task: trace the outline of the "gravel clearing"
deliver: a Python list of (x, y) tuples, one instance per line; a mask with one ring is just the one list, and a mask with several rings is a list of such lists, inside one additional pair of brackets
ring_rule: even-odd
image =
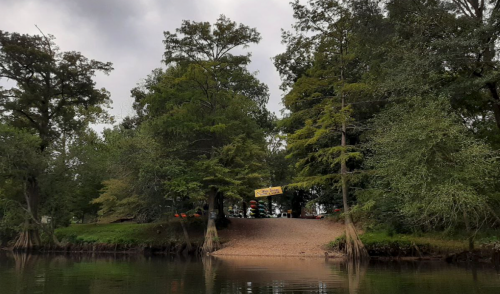
[[(342, 224), (332, 222), (327, 220), (280, 218), (262, 219), (246, 219), (232, 218), (230, 226), (226, 229), (218, 231), (219, 237), (223, 240), (227, 240), (222, 249), (213, 253), (213, 255), (258, 256), (291, 256), (324, 257), (327, 244), (344, 233), (344, 228)], [(329, 253), (330, 256), (335, 254)]]

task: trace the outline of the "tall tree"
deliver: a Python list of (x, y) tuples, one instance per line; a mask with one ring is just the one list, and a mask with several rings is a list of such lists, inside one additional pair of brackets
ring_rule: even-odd
[[(304, 5), (297, 1), (293, 2), (294, 15), (297, 20), (294, 26), (296, 33), (284, 33), (284, 39), (287, 44), (287, 52), (276, 57), (275, 63), (285, 80), (284, 85), (288, 87), (287, 81), (294, 81), (284, 99), (284, 104), (291, 112), (289, 117), (285, 118), (284, 123), (289, 125), (288, 147), (291, 157), (295, 158), (298, 176), (291, 186), (301, 189), (330, 192), (335, 190), (340, 191), (344, 208), (348, 257), (354, 259), (363, 259), (368, 256), (352, 222), (349, 206), (349, 185), (353, 183), (352, 170), (360, 159), (362, 154), (355, 148), (356, 136), (348, 133), (348, 128), (356, 129), (354, 116), (362, 117), (362, 111), (353, 111), (352, 103), (368, 103), (372, 96), (370, 86), (363, 82), (362, 76), (366, 73), (366, 63), (356, 55), (356, 41), (355, 36), (356, 19), (352, 13), (351, 4), (343, 1), (313, 0)], [(304, 67), (297, 71), (294, 65), (288, 67), (287, 62), (293, 65), (296, 47), (300, 47), (304, 55)]]
[[(98, 70), (108, 74), (112, 69), (111, 64), (88, 59), (78, 52), (61, 52), (54, 42), (54, 37), (50, 36), (28, 35), (0, 31), (0, 79), (7, 79), (16, 84), (11, 87), (0, 87), (0, 113), (9, 124), (17, 128), (32, 132), (40, 138), (39, 148), (40, 156), (52, 153), (53, 143), (64, 134), (70, 135), (86, 126), (90, 123), (106, 117), (105, 107), (110, 103), (109, 94), (103, 89), (97, 89), (93, 78)], [(27, 210), (32, 220), (37, 221), (41, 196), (39, 181), (40, 174), (33, 172), (25, 176), (24, 181), (26, 189), (25, 198)], [(17, 241), (15, 247), (21, 249), (30, 249), (39, 244), (38, 230), (34, 226), (33, 221), (27, 221), (25, 228)]]
[[(260, 34), (253, 28), (233, 22), (223, 15), (214, 23), (184, 21), (175, 33), (165, 32), (165, 62), (168, 67), (166, 71), (155, 71), (142, 86), (133, 90), (136, 101), (135, 106), (142, 120), (142, 127), (148, 129), (165, 148), (171, 158), (183, 162), (184, 169), (177, 174), (165, 179), (168, 197), (176, 198), (207, 199), (210, 213), (214, 211), (216, 198), (225, 197), (238, 198), (251, 193), (253, 189), (259, 187), (267, 177), (264, 161), (265, 153), (265, 133), (271, 122), (270, 116), (265, 107), (268, 99), (268, 89), (246, 68), (250, 61), (250, 53), (235, 55), (235, 48), (244, 48), (260, 40)], [(209, 218), (204, 247), (205, 252), (212, 252), (220, 246), (217, 235), (214, 219)]]

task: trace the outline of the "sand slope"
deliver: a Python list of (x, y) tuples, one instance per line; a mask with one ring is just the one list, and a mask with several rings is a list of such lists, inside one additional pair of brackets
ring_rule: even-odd
[(332, 241), (344, 233), (343, 225), (325, 220), (297, 219), (282, 218), (260, 219), (246, 219), (232, 218), (229, 228), (219, 231), (219, 235), (222, 240), (229, 240), (220, 251), (212, 253), (216, 255), (264, 256), (325, 256), (325, 245)]

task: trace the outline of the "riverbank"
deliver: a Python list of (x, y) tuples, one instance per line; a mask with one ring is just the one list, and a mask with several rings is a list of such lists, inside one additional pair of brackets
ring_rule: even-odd
[[(386, 232), (379, 231), (375, 232), (368, 232), (359, 236), (367, 249), (371, 257), (382, 259), (441, 259), (449, 262), (472, 261), (470, 260), (490, 262), (496, 264), (500, 264), (500, 244), (497, 240), (497, 236), (492, 235), (488, 237), (476, 239), (476, 245), (474, 250), (470, 251), (467, 239), (463, 237), (453, 237), (436, 234), (421, 234), (417, 235), (409, 234), (389, 234)], [(329, 250), (342, 251), (345, 245), (345, 238), (342, 236), (329, 243)]]
[(225, 241), (222, 249), (213, 253), (213, 255), (220, 256), (280, 256), (287, 257), (291, 256), (312, 257), (324, 257), (326, 253), (331, 256), (341, 256), (341, 253), (329, 252), (327, 246), (328, 242), (340, 236), (344, 233), (344, 228), (342, 224), (324, 219), (272, 218), (268, 219), (231, 219), (231, 223), (228, 228), (219, 231), (220, 238)]
[[(265, 256), (288, 257), (343, 257), (344, 242), (342, 238), (344, 231), (343, 224), (330, 220), (276, 218), (270, 219), (233, 219), (227, 228), (218, 230), (222, 248), (212, 254), (218, 256)], [(130, 223), (104, 224), (76, 224), (56, 230), (55, 234), (60, 242), (61, 246), (47, 245), (38, 249), (43, 252), (93, 252), (167, 254), (199, 254), (204, 239), (205, 219), (175, 219), (161, 223), (140, 224)], [(436, 235), (412, 235), (390, 234), (383, 232), (366, 232), (360, 237), (373, 258), (404, 259), (446, 259), (456, 261), (475, 259), (494, 260), (500, 261), (500, 246), (495, 236), (478, 240), (475, 252), (468, 253), (468, 244), (465, 238), (446, 238)], [(181, 220), (186, 228), (191, 248), (189, 249), (181, 224)]]
[[(194, 254), (203, 244), (205, 222), (201, 219), (190, 219), (184, 220), (178, 219), (174, 219), (167, 222), (142, 224), (130, 223), (102, 224), (74, 224), (68, 227), (60, 228), (54, 232), (61, 245), (46, 245), (41, 247), (39, 251), (52, 252), (110, 252), (133, 253), (176, 254)], [(182, 220), (188, 234), (191, 247), (190, 251), (181, 224)]]

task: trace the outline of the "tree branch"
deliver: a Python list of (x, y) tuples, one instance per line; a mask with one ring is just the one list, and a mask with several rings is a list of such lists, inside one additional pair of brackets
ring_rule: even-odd
[(14, 109), (14, 111), (16, 111), (20, 113), (26, 117), (35, 127), (36, 128), (39, 130), (40, 130), (38, 123), (29, 115), (23, 111), (19, 109)]

